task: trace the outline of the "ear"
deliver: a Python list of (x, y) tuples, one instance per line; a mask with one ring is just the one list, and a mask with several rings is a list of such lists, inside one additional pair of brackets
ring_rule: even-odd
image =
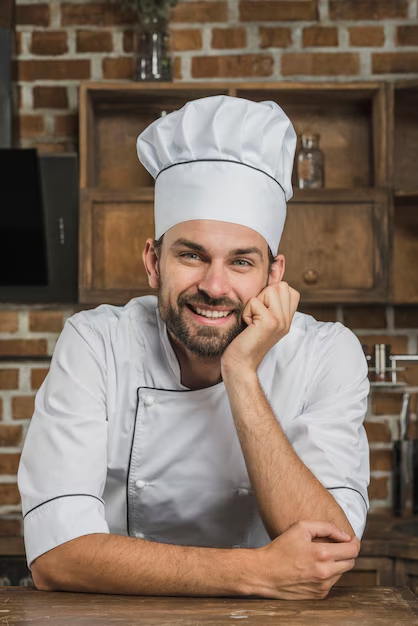
[(285, 270), (285, 258), (283, 254), (278, 254), (274, 259), (270, 272), (268, 280), (268, 285), (278, 283), (282, 280)]
[(159, 270), (158, 266), (159, 262), (154, 246), (154, 240), (150, 238), (146, 242), (145, 247), (142, 254), (143, 263), (148, 277), (148, 282), (151, 288), (158, 289), (160, 284), (159, 277)]

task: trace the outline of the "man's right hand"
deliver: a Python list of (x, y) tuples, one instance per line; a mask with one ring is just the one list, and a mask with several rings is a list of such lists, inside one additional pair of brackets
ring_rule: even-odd
[(360, 549), (360, 542), (356, 536), (352, 538), (341, 531), (331, 522), (301, 521), (292, 526), (269, 544), (256, 550), (258, 562), (256, 588), (256, 594), (265, 597), (281, 599), (323, 599), (342, 574), (352, 569)]

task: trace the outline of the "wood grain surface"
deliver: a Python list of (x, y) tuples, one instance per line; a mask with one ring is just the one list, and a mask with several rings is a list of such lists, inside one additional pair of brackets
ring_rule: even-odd
[(56, 592), (44, 592), (17, 587), (2, 587), (0, 591), (0, 624), (37, 624), (58, 626), (101, 626), (105, 624), (116, 624), (123, 626), (142, 624), (151, 625), (213, 625), (234, 624), (238, 619), (247, 624), (297, 624), (329, 626), (359, 624), (363, 626), (389, 624), (393, 626), (404, 625), (418, 625), (418, 598), (406, 587), (332, 589), (326, 600), (310, 601), (290, 601), (263, 599), (254, 597), (236, 598), (200, 598), (120, 596)]

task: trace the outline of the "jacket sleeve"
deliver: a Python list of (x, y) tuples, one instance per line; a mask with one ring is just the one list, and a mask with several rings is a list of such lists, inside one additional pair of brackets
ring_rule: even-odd
[(318, 347), (317, 363), (308, 386), (307, 401), (300, 416), (294, 418), (286, 428), (286, 434), (299, 457), (340, 505), (357, 536), (361, 538), (364, 531), (369, 503), (367, 489), (370, 479), (369, 456), (369, 447), (363, 423), (366, 412), (369, 386), (367, 362), (357, 337), (349, 329), (345, 329), (330, 341)]
[(107, 472), (107, 436), (105, 350), (101, 339), (97, 336), (89, 323), (80, 312), (67, 321), (57, 343), (49, 372), (35, 399), (35, 409), (24, 445), (18, 472), (18, 485), (21, 495), (24, 520), (24, 536), (28, 567), (39, 556), (59, 545), (81, 536), (94, 533), (109, 533), (102, 496)]

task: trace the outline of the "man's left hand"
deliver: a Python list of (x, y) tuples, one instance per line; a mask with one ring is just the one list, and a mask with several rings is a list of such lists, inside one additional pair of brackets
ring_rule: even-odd
[(258, 296), (250, 299), (243, 310), (242, 317), (247, 326), (231, 343), (224, 352), (221, 359), (221, 367), (223, 372), (232, 368), (238, 367), (241, 372), (244, 368), (255, 372), (268, 351), (289, 332), (292, 321), (300, 300), (300, 294), (285, 282), (280, 282), (265, 287)]

